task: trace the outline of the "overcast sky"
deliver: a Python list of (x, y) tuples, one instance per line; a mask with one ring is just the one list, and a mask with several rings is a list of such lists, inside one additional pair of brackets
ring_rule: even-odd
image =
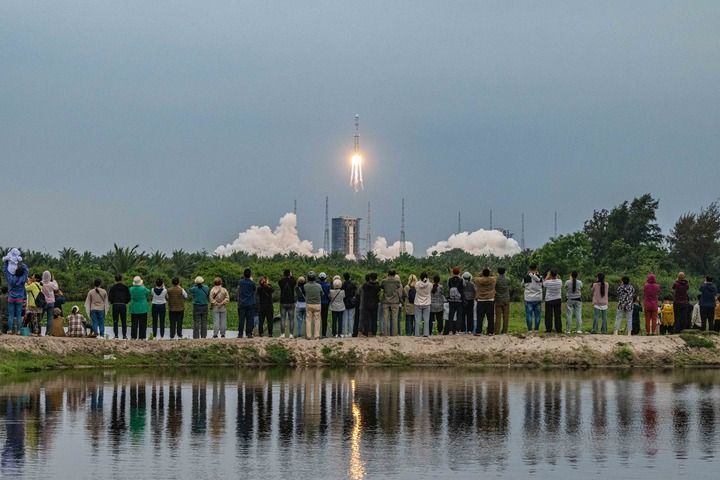
[[(682, 212), (697, 210), (720, 195), (720, 1), (387, 1), (99, 1), (4, 1), (0, 3), (0, 245), (56, 251), (65, 245), (104, 253), (115, 243), (169, 251), (176, 248), (213, 250), (253, 224), (273, 226), (297, 202), (301, 237), (322, 247), (325, 194), (330, 196), (330, 214), (366, 216), (367, 200), (374, 201), (373, 232), (394, 241), (399, 237), (400, 197), (406, 197), (407, 236), (419, 252), (457, 230), (457, 212), (462, 209), (463, 229), (487, 228), (492, 207), (495, 223), (519, 234), (521, 212), (525, 211), (527, 247), (538, 247), (553, 234), (553, 211), (558, 209), (560, 233), (578, 230), (593, 211), (650, 191), (660, 202), (659, 220), (666, 232)], [(355, 113), (360, 114), (366, 191), (354, 195), (348, 185)]]

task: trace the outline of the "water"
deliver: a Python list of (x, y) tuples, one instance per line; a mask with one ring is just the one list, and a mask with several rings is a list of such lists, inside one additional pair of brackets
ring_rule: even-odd
[(101, 371), (40, 374), (18, 382), (0, 384), (0, 477), (105, 479), (176, 478), (354, 478), (571, 478), (582, 477), (655, 479), (690, 475), (694, 478), (717, 478), (720, 437), (720, 371), (619, 373), (613, 372), (468, 371), (459, 369), (263, 370), (246, 368), (229, 370), (125, 372)]

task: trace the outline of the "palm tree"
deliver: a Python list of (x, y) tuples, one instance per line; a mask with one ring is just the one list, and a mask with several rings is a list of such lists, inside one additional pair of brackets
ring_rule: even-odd
[(58, 256), (59, 264), (60, 268), (65, 271), (75, 271), (80, 263), (81, 257), (77, 250), (71, 247), (66, 247), (58, 251)]
[(127, 247), (120, 247), (116, 244), (113, 245), (113, 250), (105, 254), (103, 258), (109, 269), (115, 274), (123, 274), (135, 269), (144, 263), (146, 256), (144, 252), (138, 252), (139, 245), (136, 245), (131, 248)]
[(173, 276), (189, 278), (193, 273), (198, 263), (198, 254), (191, 254), (181, 249), (179, 250), (173, 250), (170, 260)]

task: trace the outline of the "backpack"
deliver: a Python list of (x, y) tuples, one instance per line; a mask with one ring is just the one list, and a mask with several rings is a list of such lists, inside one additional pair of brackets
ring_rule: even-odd
[(448, 297), (450, 302), (461, 302), (462, 300), (462, 295), (458, 289), (457, 287), (452, 287), (449, 292), (449, 296)]
[(34, 296), (35, 305), (36, 307), (41, 309), (45, 309), (47, 305), (47, 302), (44, 294), (43, 294), (41, 290), (36, 296)]

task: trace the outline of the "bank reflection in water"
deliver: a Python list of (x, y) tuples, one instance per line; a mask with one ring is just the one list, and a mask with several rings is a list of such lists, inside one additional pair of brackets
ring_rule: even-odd
[[(630, 376), (602, 373), (577, 373), (461, 372), (450, 370), (381, 370), (331, 371), (310, 369), (286, 371), (261, 370), (242, 372), (218, 370), (210, 374), (134, 375), (110, 373), (60, 374), (22, 383), (5, 384), (0, 391), (0, 442), (2, 446), (0, 469), (3, 478), (52, 467), (46, 464), (69, 438), (78, 443), (76, 451), (99, 462), (120, 465), (137, 460), (166, 471), (185, 462), (219, 461), (250, 474), (294, 472), (297, 479), (328, 475), (359, 479), (376, 475), (399, 476), (409, 473), (491, 471), (537, 472), (553, 466), (580, 470), (580, 465), (654, 466), (657, 459), (714, 461), (718, 444), (716, 424), (720, 404), (719, 375), (709, 371), (696, 379), (685, 374), (649, 374)], [(180, 476), (190, 477), (192, 470), (178, 470)]]

